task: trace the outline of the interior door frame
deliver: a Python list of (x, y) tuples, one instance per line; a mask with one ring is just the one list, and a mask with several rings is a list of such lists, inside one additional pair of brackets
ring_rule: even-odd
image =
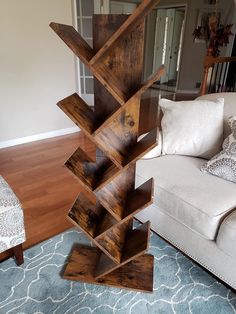
[(177, 91), (178, 90), (180, 74), (181, 70), (181, 66), (183, 53), (184, 47), (184, 40), (186, 33), (186, 21), (188, 9), (188, 5), (187, 2), (183, 2), (183, 3), (164, 5), (158, 5), (158, 8), (157, 6), (156, 10), (161, 9), (169, 9), (174, 8), (185, 7), (184, 21), (183, 30), (182, 47), (181, 51), (180, 52), (180, 60), (179, 64), (180, 64), (179, 70), (177, 76), (175, 91)]

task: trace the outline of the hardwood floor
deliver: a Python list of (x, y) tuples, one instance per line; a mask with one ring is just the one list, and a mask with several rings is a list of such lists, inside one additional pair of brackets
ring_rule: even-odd
[[(90, 152), (94, 152), (94, 146), (80, 133), (73, 134), (16, 146), (0, 150), (0, 174), (5, 178), (20, 200), (24, 209), (26, 233), (27, 239), (23, 246), (24, 249), (51, 237), (73, 226), (66, 217), (67, 213), (80, 191), (82, 191), (86, 193), (77, 180), (65, 167), (64, 163), (77, 147), (80, 146)], [(5, 253), (0, 254), (0, 261), (10, 256), (12, 252), (8, 251)]]

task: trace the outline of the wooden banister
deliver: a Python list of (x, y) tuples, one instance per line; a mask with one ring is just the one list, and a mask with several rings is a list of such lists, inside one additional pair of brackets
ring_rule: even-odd
[(214, 65), (223, 64), (223, 63), (228, 64), (226, 63), (236, 62), (236, 56), (230, 57), (215, 57), (208, 55), (207, 54), (204, 60), (204, 74), (203, 81), (202, 81), (200, 94), (204, 96), (207, 92), (207, 82), (209, 73), (209, 69), (214, 67)]

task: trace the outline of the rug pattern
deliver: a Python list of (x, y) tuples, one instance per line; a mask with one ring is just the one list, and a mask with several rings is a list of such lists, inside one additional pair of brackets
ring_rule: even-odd
[(154, 285), (154, 290), (153, 294), (124, 290), (69, 281), (61, 279), (60, 274), (73, 243), (89, 243), (83, 234), (75, 229), (71, 229), (25, 251), (25, 264), (21, 267), (16, 267), (12, 258), (0, 263), (0, 314), (16, 313), (23, 314), (66, 314), (79, 313), (88, 314), (92, 313), (101, 314), (147, 314), (173, 313), (180, 314), (186, 313), (199, 314), (227, 314), (236, 313), (236, 295), (183, 255), (152, 232), (149, 252), (155, 256)]

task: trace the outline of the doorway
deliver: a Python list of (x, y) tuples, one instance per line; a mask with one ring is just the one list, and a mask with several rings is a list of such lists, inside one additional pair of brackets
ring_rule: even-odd
[(163, 8), (157, 9), (155, 28), (154, 53), (153, 51), (153, 72), (162, 64), (164, 64), (166, 68), (166, 73), (155, 85), (165, 90), (175, 91), (177, 86), (181, 55), (183, 34), (184, 28), (185, 8), (183, 5), (182, 7), (172, 8)]

